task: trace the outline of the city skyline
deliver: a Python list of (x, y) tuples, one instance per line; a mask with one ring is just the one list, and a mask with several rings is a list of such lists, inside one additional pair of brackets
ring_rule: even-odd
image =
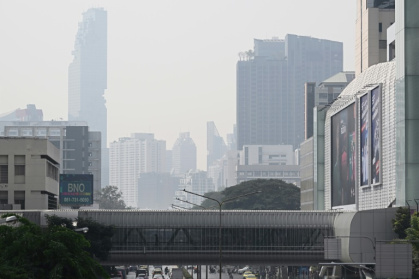
[(180, 132), (189, 132), (197, 147), (199, 169), (206, 170), (206, 121), (214, 121), (222, 137), (226, 138), (226, 133), (232, 133), (235, 121), (236, 73), (235, 69), (239, 53), (253, 48), (253, 39), (268, 39), (293, 34), (344, 42), (344, 70), (354, 70), (354, 37), (355, 3), (335, 3), (338, 1), (326, 0), (321, 4), (304, 1), (296, 3), (278, 3), (274, 1), (244, 1), (239, 4), (232, 1), (213, 1), (209, 3), (157, 1), (153, 3), (138, 3), (126, 0), (123, 4), (109, 1), (71, 1), (59, 3), (48, 1), (33, 3), (29, 1), (0, 2), (0, 28), (5, 43), (2, 47), (0, 71), (0, 113), (8, 112), (32, 103), (44, 111), (44, 120), (67, 118), (67, 78), (68, 66), (72, 60), (75, 36), (83, 13), (92, 7), (102, 7), (108, 12), (108, 86), (105, 95), (108, 112), (108, 143), (137, 132), (155, 133), (156, 139), (167, 140), (167, 147), (171, 148)]

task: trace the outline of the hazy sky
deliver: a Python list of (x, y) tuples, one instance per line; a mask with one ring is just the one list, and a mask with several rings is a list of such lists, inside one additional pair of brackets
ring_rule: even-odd
[(104, 7), (108, 14), (108, 86), (106, 92), (108, 115), (108, 141), (113, 141), (136, 132), (153, 132), (157, 139), (166, 140), (167, 149), (171, 149), (179, 133), (189, 131), (198, 148), (198, 167), (206, 170), (206, 121), (214, 121), (222, 137), (231, 132), (235, 119), (235, 105), (236, 87), (235, 70), (239, 52), (253, 49), (253, 39), (284, 38), (287, 33), (340, 41), (344, 43), (344, 70), (354, 70), (355, 0), (292, 0), (288, 1), (276, 0), (154, 0), (150, 1), (134, 0), (103, 1), (73, 0), (64, 1), (52, 0), (0, 0), (0, 114), (33, 104), (44, 111), (44, 120), (61, 119), (67, 120), (67, 74), (78, 26), (83, 12), (92, 7)]

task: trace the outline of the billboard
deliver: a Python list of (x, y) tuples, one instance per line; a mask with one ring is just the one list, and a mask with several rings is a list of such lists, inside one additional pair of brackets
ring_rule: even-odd
[(365, 186), (369, 185), (369, 140), (368, 142), (369, 132), (369, 93), (360, 98), (360, 136), (361, 134), (360, 141), (360, 155), (361, 159), (360, 162), (361, 166), (360, 171), (360, 180), (361, 178), (360, 186)]
[(381, 146), (381, 87), (375, 87), (371, 92), (371, 152), (371, 184), (377, 184), (381, 183), (381, 166), (380, 162)]
[(93, 205), (93, 174), (60, 174), (59, 195), (60, 205), (78, 206)]
[(335, 114), (331, 119), (332, 141), (332, 184), (331, 188), (332, 196), (332, 207), (355, 204), (355, 187), (357, 178), (356, 171), (356, 134), (356, 116), (355, 103), (352, 104)]

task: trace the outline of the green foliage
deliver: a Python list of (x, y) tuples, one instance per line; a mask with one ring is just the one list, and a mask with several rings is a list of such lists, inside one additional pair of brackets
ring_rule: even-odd
[(89, 229), (88, 233), (85, 234), (85, 238), (90, 242), (90, 247), (86, 250), (96, 257), (101, 260), (106, 260), (110, 251), (112, 247), (112, 237), (114, 234), (114, 226), (108, 226), (101, 224), (96, 221), (91, 219), (77, 218), (77, 224), (79, 228), (88, 227)]
[(395, 217), (392, 221), (392, 223), (393, 231), (397, 234), (400, 239), (405, 239), (407, 235), (406, 234), (406, 229), (410, 227), (410, 211), (408, 207), (399, 207), (397, 210)]
[(111, 186), (109, 185), (103, 188), (102, 188), (100, 192), (96, 192), (96, 196), (95, 201), (99, 203), (100, 210), (101, 209), (128, 209), (123, 199), (122, 198), (122, 192), (120, 191), (119, 190), (117, 186)]
[[(86, 249), (90, 254), (101, 260), (106, 260), (108, 256), (109, 252), (112, 247), (112, 243), (111, 239), (114, 233), (114, 228), (111, 226), (107, 226), (100, 223), (91, 219), (76, 218), (77, 228), (87, 227), (90, 230), (83, 236), (89, 241), (90, 245)], [(76, 229), (73, 225), (73, 221), (68, 218), (59, 217), (55, 215), (50, 216), (46, 215), (47, 221), (49, 227), (59, 226), (63, 226), (72, 230)]]
[[(205, 194), (205, 196), (211, 197), (219, 201), (227, 200), (238, 196), (257, 191), (262, 191), (260, 193), (240, 198), (224, 204), (223, 209), (259, 210), (300, 210), (300, 189), (294, 185), (277, 179), (271, 179), (267, 180), (263, 179), (258, 179), (240, 183), (241, 184), (229, 187), (220, 192), (213, 192)], [(211, 207), (218, 208), (218, 204), (216, 202), (209, 200), (204, 200), (202, 206), (209, 208)]]
[(411, 227), (406, 229), (406, 239), (410, 240), (412, 244), (413, 250), (413, 268), (414, 274), (419, 275), (419, 217), (418, 213), (415, 213), (415, 214), (411, 216), (410, 221)]
[(16, 216), (19, 220), (13, 225), (0, 225), (0, 278), (96, 278), (101, 275), (104, 278), (110, 278), (107, 274), (96, 260), (94, 260), (86, 250), (90, 245), (83, 235), (63, 226), (50, 226), (44, 229), (22, 217)]

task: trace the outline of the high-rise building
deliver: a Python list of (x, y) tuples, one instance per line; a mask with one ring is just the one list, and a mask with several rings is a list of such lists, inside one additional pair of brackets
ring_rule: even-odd
[(241, 54), (237, 66), (237, 147), (240, 151), (244, 145), (265, 145), (290, 144), (296, 149), (304, 139), (304, 84), (307, 80), (319, 82), (341, 71), (343, 67), (343, 43), (333, 41), (287, 34), (284, 40), (275, 39), (269, 40), (255, 40), (254, 52), (248, 52)]
[(355, 71), (357, 76), (369, 67), (378, 63), (385, 62), (387, 61), (387, 28), (395, 22), (395, 0), (357, 0), (355, 44)]
[(334, 75), (323, 81), (317, 86), (315, 82), (307, 82), (305, 85), (305, 112), (304, 110), (305, 118), (305, 140), (313, 136), (313, 111), (314, 107), (322, 105), (326, 105), (332, 103), (339, 95), (343, 90), (355, 77), (355, 73), (352, 71), (347, 71), (345, 72), (341, 72)]
[(177, 200), (176, 198), (188, 201), (194, 204), (201, 204), (205, 199), (201, 197), (191, 194), (187, 193), (183, 191), (184, 189), (188, 191), (202, 195), (209, 192), (214, 192), (215, 188), (211, 178), (208, 177), (206, 172), (202, 171), (194, 170), (190, 170), (182, 175), (180, 179), (178, 190), (175, 194), (174, 203), (175, 205), (190, 208), (194, 205)]
[(171, 172), (175, 175), (182, 175), (190, 170), (196, 170), (197, 166), (197, 155), (196, 146), (193, 140), (190, 136), (190, 132), (183, 132), (185, 133), (180, 133), (179, 137), (176, 141), (172, 149), (172, 165), (173, 171)]
[(138, 180), (141, 174), (154, 172), (155, 173), (160, 173), (165, 172), (166, 141), (163, 141), (154, 139), (154, 135), (146, 133), (135, 133), (130, 137), (122, 138), (110, 144), (110, 184), (118, 187), (123, 194), (123, 199), (127, 205), (136, 208), (141, 206), (138, 202)]
[(214, 122), (210, 121), (211, 122), (207, 122), (207, 170), (219, 159), (223, 157), (223, 156), (227, 150), (227, 147), (224, 141), (224, 140), (219, 134)]
[(73, 53), (73, 61), (69, 64), (68, 75), (68, 119), (71, 121), (87, 121), (89, 127), (92, 130), (101, 132), (102, 152), (102, 181), (104, 185), (107, 185), (109, 174), (107, 142), (107, 114), (106, 101), (104, 97), (105, 91), (107, 87), (107, 12), (102, 8), (92, 8), (83, 13), (83, 19), (79, 26), (75, 41)]

